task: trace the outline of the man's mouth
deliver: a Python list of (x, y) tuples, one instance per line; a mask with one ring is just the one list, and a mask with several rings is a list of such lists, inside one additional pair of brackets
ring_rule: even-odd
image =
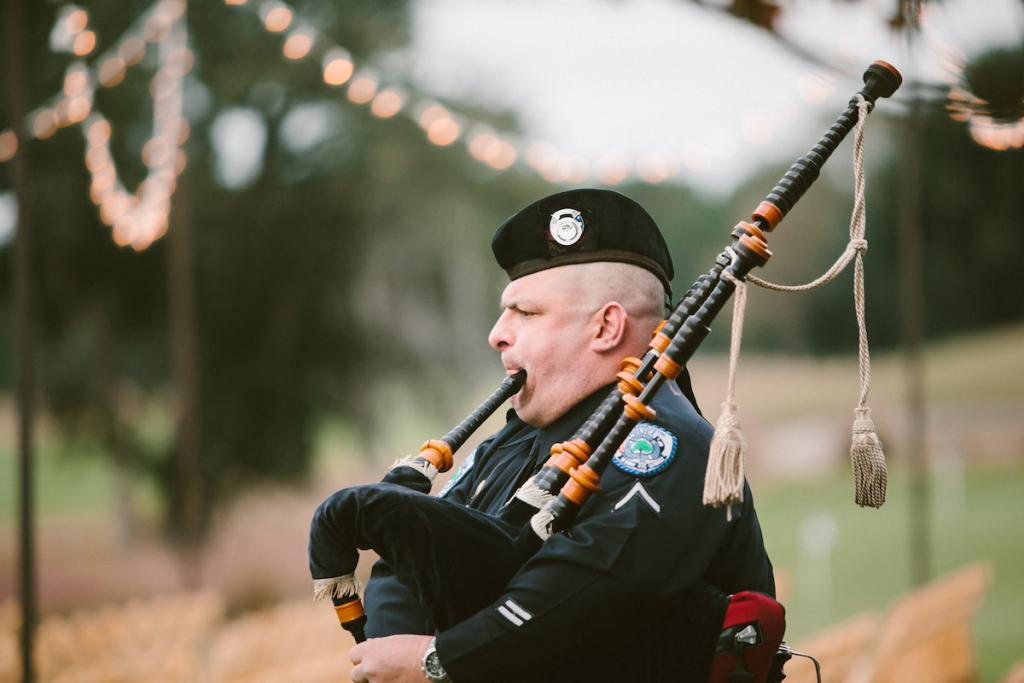
[[(507, 376), (511, 377), (522, 371), (523, 369), (517, 366), (513, 365), (506, 365), (505, 367)], [(522, 393), (525, 386), (525, 381), (523, 385), (515, 394), (511, 395), (513, 399), (519, 397)], [(528, 375), (527, 380), (528, 382)]]
[(511, 364), (503, 364), (503, 368), (504, 367), (508, 376), (512, 376), (516, 374), (523, 369), (517, 365)]

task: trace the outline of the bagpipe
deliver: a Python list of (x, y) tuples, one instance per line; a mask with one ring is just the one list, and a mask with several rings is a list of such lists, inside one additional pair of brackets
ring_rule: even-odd
[[(426, 442), (418, 454), (396, 462), (380, 483), (344, 488), (332, 494), (317, 508), (311, 524), (309, 556), (315, 599), (332, 599), (341, 625), (359, 642), (365, 639), (366, 618), (355, 573), (360, 550), (374, 549), (401, 582), (410, 588), (438, 630), (446, 629), (494, 602), (515, 573), (553, 535), (570, 529), (590, 496), (599, 490), (600, 479), (620, 446), (639, 422), (655, 418), (650, 402), (666, 383), (675, 382), (706, 336), (714, 319), (755, 267), (763, 267), (772, 255), (766, 239), (818, 177), (821, 168), (849, 132), (870, 112), (878, 98), (891, 96), (901, 84), (901, 76), (893, 66), (877, 60), (863, 73), (864, 86), (811, 150), (794, 163), (747, 220), (739, 222), (731, 232), (731, 243), (716, 257), (711, 268), (694, 282), (653, 336), (643, 357), (623, 359), (615, 387), (568, 441), (554, 445), (544, 466), (521, 487), (500, 515), (487, 514), (429, 494), (434, 476), (453, 467), (453, 455), (477, 427), (524, 384), (525, 372), (507, 378), (481, 406), (444, 437)], [(781, 605), (761, 594), (738, 593), (730, 598), (723, 622), (721, 611), (712, 627), (718, 640), (707, 654), (712, 681), (765, 681), (780, 650), (785, 625)], [(729, 506), (734, 500), (725, 495), (709, 501), (706, 488), (705, 503)], [(715, 591), (713, 586), (698, 586), (694, 590)]]

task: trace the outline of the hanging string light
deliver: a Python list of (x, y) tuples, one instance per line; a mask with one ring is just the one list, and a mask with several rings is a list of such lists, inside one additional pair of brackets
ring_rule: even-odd
[(402, 90), (394, 87), (379, 91), (373, 99), (371, 105), (371, 112), (376, 116), (380, 118), (390, 118), (396, 115), (401, 109), (405, 100), (406, 96)]
[(322, 64), (323, 70), (323, 79), (328, 85), (337, 86), (343, 85), (350, 79), (354, 72), (354, 63), (349, 53), (343, 49), (334, 47), (327, 50), (323, 58)]
[(280, 33), (286, 30), (291, 24), (294, 17), (294, 11), (284, 3), (271, 0), (266, 2), (262, 3), (259, 10), (262, 17), (265, 29), (270, 32)]
[(50, 33), (49, 40), (51, 49), (57, 52), (65, 52), (83, 56), (92, 51), (96, 43), (96, 34), (89, 27), (89, 14), (85, 9), (73, 4), (68, 4), (60, 8), (57, 18)]
[(72, 7), (64, 18), (64, 22), (67, 32), (72, 35), (77, 35), (84, 31), (88, 24), (88, 14), (86, 10), (78, 7)]
[[(431, 99), (410, 95), (405, 88), (382, 85), (374, 71), (357, 65), (350, 52), (311, 29), (312, 23), (304, 21), (295, 9), (281, 0), (265, 0), (259, 3), (242, 0), (224, 0), (226, 5), (245, 8), (257, 14), (267, 33), (288, 33), (282, 46), (282, 54), (295, 62), (313, 55), (319, 48), (323, 81), (329, 86), (346, 88), (345, 97), (355, 105), (369, 105), (371, 115), (387, 120), (403, 113), (420, 126), (429, 142), (440, 147), (449, 147), (462, 140), (470, 157), (496, 171), (504, 171), (518, 164), (532, 168), (553, 182), (584, 182), (594, 175), (590, 164), (581, 158), (565, 156), (549, 145), (541, 165), (525, 160), (529, 145), (509, 134), (495, 132), (485, 125), (461, 115), (455, 115), (445, 106)], [(626, 181), (631, 168), (619, 166), (602, 176), (604, 182), (614, 183)]]
[(940, 64), (943, 70), (943, 79), (948, 85), (945, 107), (950, 118), (966, 124), (970, 136), (977, 144), (995, 151), (1024, 148), (1024, 80), (1020, 79), (1021, 67), (1024, 63), (1024, 49), (1014, 46), (989, 48), (985, 53), (969, 60), (964, 52), (954, 45), (942, 44), (940, 48), (942, 53)]
[(948, 90), (946, 105), (947, 113), (954, 121), (967, 123), (969, 135), (976, 143), (994, 151), (1002, 151), (1024, 148), (1024, 98), (1020, 100), (1018, 111), (1011, 111), (994, 107), (991, 102), (973, 93), (962, 85), (955, 85)]
[(292, 60), (298, 60), (307, 56), (313, 47), (314, 41), (311, 31), (299, 29), (291, 32), (285, 42), (282, 49), (285, 57)]
[[(461, 141), (471, 158), (500, 172), (516, 166), (534, 171), (552, 183), (581, 183), (594, 179), (606, 185), (617, 185), (632, 179), (654, 184), (675, 180), (685, 170), (696, 175), (709, 172), (717, 161), (735, 156), (737, 147), (736, 136), (718, 128), (677, 150), (660, 149), (639, 155), (638, 159), (604, 158), (594, 163), (575, 155), (567, 154), (550, 144), (521, 139), (513, 134), (495, 132), (484, 124), (463, 115), (454, 115), (443, 105), (429, 98), (408, 94), (404, 89), (382, 85), (377, 76), (356, 64), (349, 51), (314, 31), (294, 8), (282, 0), (224, 0), (225, 5), (239, 7), (255, 13), (268, 33), (287, 34), (281, 50), (286, 58), (298, 61), (319, 52), (323, 79), (328, 86), (345, 87), (347, 100), (358, 105), (369, 105), (372, 114), (380, 118), (391, 118), (401, 113), (418, 124), (430, 142), (445, 148)], [(774, 139), (783, 117), (752, 113), (742, 123), (742, 137), (750, 144), (767, 145)], [(810, 103), (821, 103), (835, 91), (835, 77), (815, 71), (802, 76), (797, 83), (801, 96)]]
[(188, 47), (184, 0), (160, 0), (144, 25), (145, 34), (157, 42), (158, 68), (150, 83), (150, 93), (153, 99), (153, 135), (142, 147), (141, 156), (148, 173), (134, 192), (127, 191), (119, 177), (110, 147), (113, 132), (110, 122), (98, 113), (90, 116), (83, 127), (86, 144), (85, 164), (91, 176), (90, 197), (99, 209), (100, 219), (112, 229), (112, 237), (116, 244), (142, 251), (166, 233), (168, 227), (171, 199), (176, 187), (176, 178), (185, 169), (186, 159), (182, 147), (189, 134), (188, 126), (182, 117), (183, 79), (192, 66), (193, 56)]
[[(113, 47), (89, 64), (82, 60), (75, 60), (66, 68), (61, 90), (30, 113), (27, 126), (30, 137), (41, 139), (49, 138), (60, 128), (84, 122), (92, 110), (96, 85), (110, 89), (122, 83), (128, 68), (139, 63), (145, 55), (147, 42), (142, 38), (145, 25), (152, 31), (184, 9), (184, 0), (175, 0), (168, 3), (156, 2), (131, 26)], [(83, 34), (88, 24), (88, 12), (71, 4), (62, 10), (55, 27), (57, 49), (64, 49), (63, 38), (73, 39)], [(162, 14), (154, 25), (152, 18), (159, 8)], [(73, 51), (68, 43), (67, 50)]]
[[(182, 115), (182, 82), (193, 61), (184, 24), (185, 0), (157, 0), (112, 47), (88, 64), (80, 59), (68, 65), (60, 92), (31, 112), (26, 127), (31, 138), (47, 139), (64, 127), (82, 123), (86, 142), (86, 165), (91, 176), (90, 194), (117, 243), (143, 250), (166, 231), (171, 197), (186, 160), (181, 148), (188, 136), (188, 126)], [(716, 160), (735, 155), (737, 135), (717, 128), (679, 150), (664, 149), (641, 155), (635, 160), (612, 156), (592, 163), (545, 142), (525, 140), (449, 110), (445, 105), (392, 85), (382, 85), (374, 71), (357, 65), (350, 52), (321, 35), (288, 4), (280, 0), (223, 0), (227, 6), (242, 7), (256, 14), (267, 33), (283, 34), (282, 55), (293, 62), (319, 55), (325, 85), (342, 88), (351, 103), (368, 106), (372, 115), (385, 120), (402, 114), (416, 123), (431, 143), (444, 148), (460, 141), (472, 159), (498, 172), (517, 166), (534, 171), (552, 183), (581, 184), (593, 178), (605, 185), (617, 185), (634, 178), (654, 184), (673, 180), (685, 169), (696, 174), (708, 172)], [(113, 88), (123, 82), (128, 69), (142, 61), (149, 42), (158, 45), (160, 66), (149, 87), (154, 101), (154, 135), (141, 149), (147, 175), (134, 193), (124, 189), (110, 152), (111, 124), (93, 108), (96, 87)], [(945, 56), (946, 80), (951, 83), (946, 107), (951, 118), (967, 123), (971, 138), (994, 151), (1024, 147), (1024, 115), (1009, 117), (964, 85), (965, 58), (954, 50)], [(89, 26), (89, 12), (72, 4), (62, 9), (50, 37), (54, 48), (84, 57), (94, 54), (99, 40)], [(753, 112), (742, 122), (741, 135), (751, 144), (768, 145), (779, 127), (779, 118)], [(798, 79), (799, 92), (809, 103), (821, 102), (834, 91), (834, 78), (813, 72)], [(17, 135), (10, 129), (0, 132), (0, 163), (10, 160), (20, 150)]]
[(18, 142), (17, 135), (10, 129), (0, 132), (0, 163), (8, 161), (14, 157), (17, 152), (18, 146)]
[(348, 85), (347, 96), (350, 101), (356, 104), (367, 104), (373, 100), (377, 92), (378, 82), (375, 76), (369, 72), (363, 72), (356, 75)]
[[(68, 64), (59, 92), (29, 114), (27, 125), (29, 137), (48, 140), (61, 128), (81, 124), (86, 143), (85, 166), (90, 175), (90, 197), (98, 207), (101, 220), (112, 228), (112, 237), (117, 244), (140, 250), (147, 247), (166, 232), (176, 178), (185, 168), (186, 158), (181, 148), (188, 136), (188, 126), (182, 115), (183, 80), (193, 63), (185, 22), (186, 0), (158, 0), (133, 23), (116, 44), (89, 64), (80, 59)], [(128, 192), (119, 177), (109, 145), (113, 132), (110, 122), (94, 109), (95, 87), (113, 88), (123, 81), (128, 68), (142, 62), (148, 43), (157, 44), (158, 68), (150, 83), (150, 94), (153, 99), (154, 133), (140, 151), (148, 173), (134, 192)], [(85, 10), (72, 5), (62, 10), (50, 41), (59, 49), (83, 56), (93, 53), (96, 47), (96, 34), (87, 28), (89, 17)], [(18, 152), (19, 142), (14, 130), (0, 131), (0, 162), (8, 161)]]
[[(357, 105), (369, 105), (371, 114), (384, 120), (403, 114), (419, 124), (430, 143), (447, 148), (460, 140), (471, 158), (499, 172), (517, 166), (533, 170), (551, 182), (581, 183), (593, 178), (611, 186), (635, 178), (655, 184), (675, 178), (683, 167), (697, 174), (710, 169), (712, 154), (694, 151), (692, 144), (680, 152), (661, 149), (634, 162), (619, 159), (590, 162), (582, 157), (566, 154), (549, 144), (523, 140), (514, 135), (489, 130), (483, 138), (479, 133), (486, 126), (465, 116), (456, 115), (437, 102), (408, 93), (404, 88), (382, 85), (377, 76), (365, 68), (358, 68), (350, 53), (321, 35), (289, 5), (281, 0), (224, 0), (226, 5), (243, 8), (257, 15), (266, 32), (286, 35), (281, 48), (284, 57), (295, 62), (317, 54), (321, 56), (323, 82), (333, 87), (345, 87), (347, 100)], [(59, 127), (84, 121), (92, 112), (92, 91), (97, 87), (112, 88), (124, 81), (127, 70), (144, 58), (147, 43), (161, 43), (170, 19), (184, 13), (184, 0), (162, 0), (149, 9), (123, 36), (114, 48), (99, 56), (90, 67), (87, 92), (42, 106), (32, 113), (30, 127), (33, 136), (43, 140), (53, 135)], [(67, 6), (59, 22), (74, 42), (88, 30), (88, 12), (75, 6)], [(764, 120), (748, 124), (748, 135), (756, 144), (772, 139), (774, 121)], [(80, 38), (82, 52), (89, 55), (95, 48), (95, 36)], [(808, 92), (820, 94), (822, 87)], [(116, 232), (123, 237), (125, 229)]]
[(73, 40), (72, 47), (74, 54), (80, 57), (84, 57), (91, 53), (96, 46), (97, 38), (95, 32), (88, 30), (84, 30), (77, 34)]

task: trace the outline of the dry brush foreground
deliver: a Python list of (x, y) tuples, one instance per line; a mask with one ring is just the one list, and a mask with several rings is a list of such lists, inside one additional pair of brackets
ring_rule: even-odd
[[(41, 683), (124, 683), (143, 681), (158, 683), (272, 683), (327, 683), (347, 680), (350, 669), (345, 653), (351, 642), (335, 623), (332, 610), (306, 600), (289, 601), (233, 619), (224, 619), (223, 601), (213, 593), (197, 593), (140, 601), (46, 619), (39, 629), (36, 662)], [(925, 680), (936, 683), (976, 680), (976, 660), (970, 625), (991, 577), (991, 565), (976, 562), (897, 599), (883, 618), (869, 612), (805, 639), (795, 647), (821, 658), (826, 680), (835, 683), (886, 683), (899, 680)], [(0, 613), (0, 683), (15, 683), (19, 677), (17, 654), (17, 612), (13, 603), (7, 602)], [(812, 671), (803, 661), (794, 661), (788, 668), (794, 681), (814, 681)]]

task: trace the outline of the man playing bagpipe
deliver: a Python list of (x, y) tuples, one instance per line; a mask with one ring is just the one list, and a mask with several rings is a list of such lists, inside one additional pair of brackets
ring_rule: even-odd
[[(343, 559), (335, 552), (339, 533), (359, 548), (373, 547), (381, 554), (365, 594), (368, 640), (351, 650), (354, 681), (694, 681), (705, 681), (730, 594), (748, 590), (774, 595), (773, 577), (749, 487), (729, 515), (701, 503), (712, 428), (697, 410), (685, 371), (652, 400), (653, 418), (643, 420), (630, 432), (570, 529), (538, 541), (529, 524), (541, 502), (517, 495), (546, 462), (552, 445), (567, 441), (609, 393), (624, 356), (642, 356), (665, 309), (674, 268), (665, 242), (653, 219), (635, 201), (609, 190), (566, 191), (537, 201), (510, 217), (491, 241), (495, 257), (511, 279), (501, 298), (502, 313), (488, 336), (509, 375), (525, 369), (526, 383), (513, 398), (505, 427), (474, 450), (438, 497), (424, 495), (429, 488), (400, 480), (419, 475), (395, 469), (392, 482), (344, 490), (325, 500), (315, 515), (309, 552), (314, 579), (330, 582), (351, 568), (351, 552)], [(344, 526), (357, 518), (354, 532)]]

